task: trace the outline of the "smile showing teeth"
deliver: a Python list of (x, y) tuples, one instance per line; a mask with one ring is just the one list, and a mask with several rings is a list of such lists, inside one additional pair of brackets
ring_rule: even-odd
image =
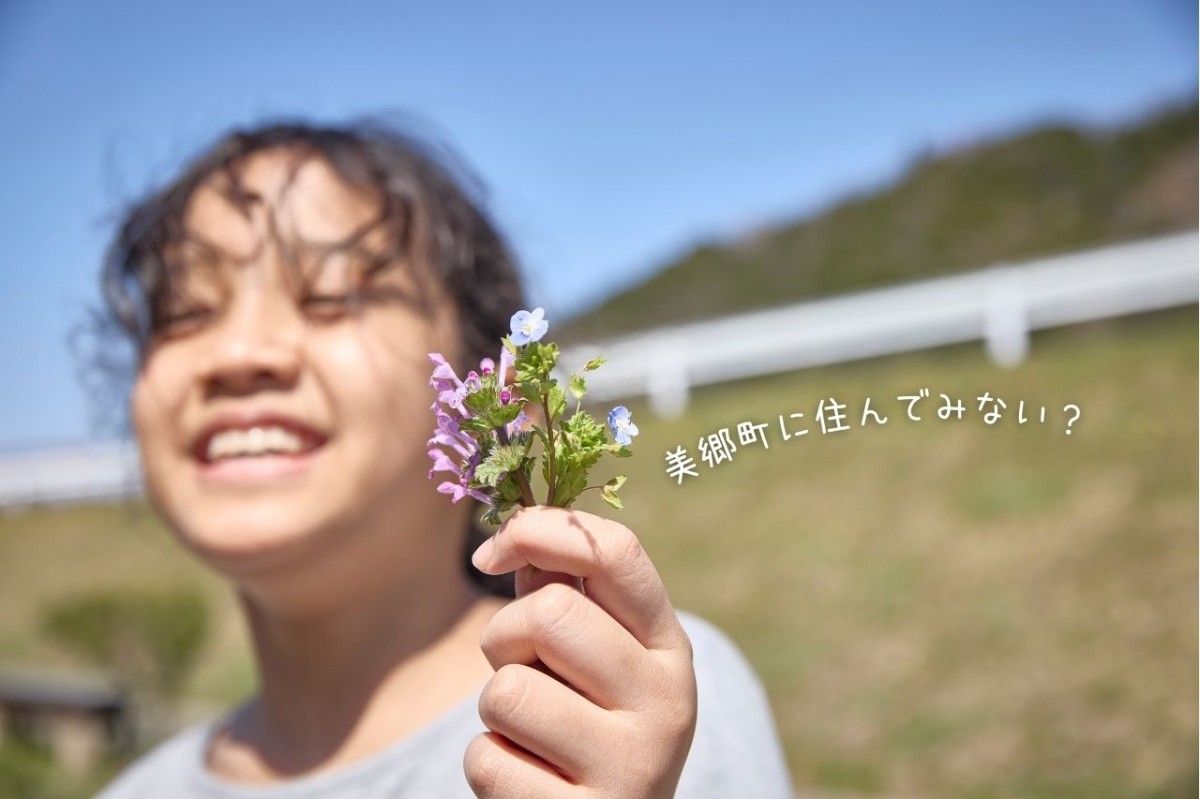
[(206, 457), (209, 462), (225, 458), (252, 457), (270, 454), (298, 454), (306, 448), (300, 437), (280, 427), (254, 427), (247, 430), (231, 429), (213, 435), (208, 444)]

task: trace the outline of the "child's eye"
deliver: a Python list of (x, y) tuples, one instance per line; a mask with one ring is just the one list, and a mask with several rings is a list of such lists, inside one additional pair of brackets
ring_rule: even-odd
[(333, 320), (341, 317), (351, 312), (357, 306), (359, 299), (355, 293), (335, 293), (333, 294), (307, 294), (301, 298), (300, 304), (305, 313), (320, 320)]
[(206, 307), (193, 307), (184, 309), (166, 311), (161, 314), (155, 322), (155, 335), (176, 336), (192, 332), (206, 325), (213, 318), (214, 310)]

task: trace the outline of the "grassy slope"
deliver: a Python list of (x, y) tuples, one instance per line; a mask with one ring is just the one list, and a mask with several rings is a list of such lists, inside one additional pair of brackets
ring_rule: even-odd
[[(869, 795), (951, 797), (1146, 797), (1196, 766), (1197, 376), (1196, 311), (1191, 310), (1037, 336), (1029, 362), (1011, 371), (994, 368), (975, 345), (884, 359), (703, 390), (680, 420), (656, 420), (635, 407), (642, 428), (620, 518), (642, 535), (678, 606), (712, 619), (738, 642), (764, 678), (799, 786)], [(200, 573), (146, 514), (102, 507), (0, 518), (0, 662), (66, 663), (32, 634), (36, 607), (50, 597), (97, 583), (195, 581), (210, 590), (222, 622), (192, 689), (198, 700), (230, 702), (252, 684), (235, 608), (218, 583)], [(1070, 401), (1082, 407), (1082, 417), (1066, 437), (1061, 412), (1052, 409), (1046, 423), (984, 425), (973, 408), (964, 421), (940, 422), (924, 404), (925, 420), (908, 423), (895, 397), (922, 388), (972, 398), (983, 392), (1058, 408)], [(680, 488), (663, 473), (661, 453), (681, 443), (696, 452), (697, 436), (744, 420), (771, 421), (769, 451), (740, 449), (733, 459)], [(778, 441), (775, 417), (797, 411), (812, 417), (818, 398), (831, 396), (851, 405), (852, 430)], [(858, 428), (857, 415), (866, 396), (889, 417), (883, 427)]]
[(570, 339), (597, 338), (672, 322), (697, 319), (1012, 260), (1019, 260), (1197, 226), (1197, 112), (1195, 104), (1166, 113), (1126, 130), (1097, 132), (1066, 127), (1050, 127), (917, 162), (897, 184), (867, 195), (851, 198), (816, 216), (774, 229), (736, 245), (700, 247), (644, 282), (575, 317), (568, 324)]

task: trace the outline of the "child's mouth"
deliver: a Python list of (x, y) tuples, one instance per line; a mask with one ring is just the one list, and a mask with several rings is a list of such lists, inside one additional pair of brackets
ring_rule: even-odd
[(308, 469), (319, 454), (327, 440), (324, 435), (296, 420), (274, 414), (257, 414), (225, 417), (208, 426), (195, 442), (192, 453), (199, 464), (201, 476), (206, 479), (225, 481), (262, 480), (296, 475)]

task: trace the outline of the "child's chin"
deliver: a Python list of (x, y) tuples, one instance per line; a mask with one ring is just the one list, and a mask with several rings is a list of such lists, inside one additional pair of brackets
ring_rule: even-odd
[(221, 571), (232, 564), (241, 568), (258, 564), (264, 566), (305, 548), (321, 537), (325, 525), (316, 522), (316, 514), (306, 513), (294, 503), (279, 505), (272, 503), (256, 503), (252, 506), (222, 509), (216, 508), (201, 521), (181, 526), (183, 544)]

